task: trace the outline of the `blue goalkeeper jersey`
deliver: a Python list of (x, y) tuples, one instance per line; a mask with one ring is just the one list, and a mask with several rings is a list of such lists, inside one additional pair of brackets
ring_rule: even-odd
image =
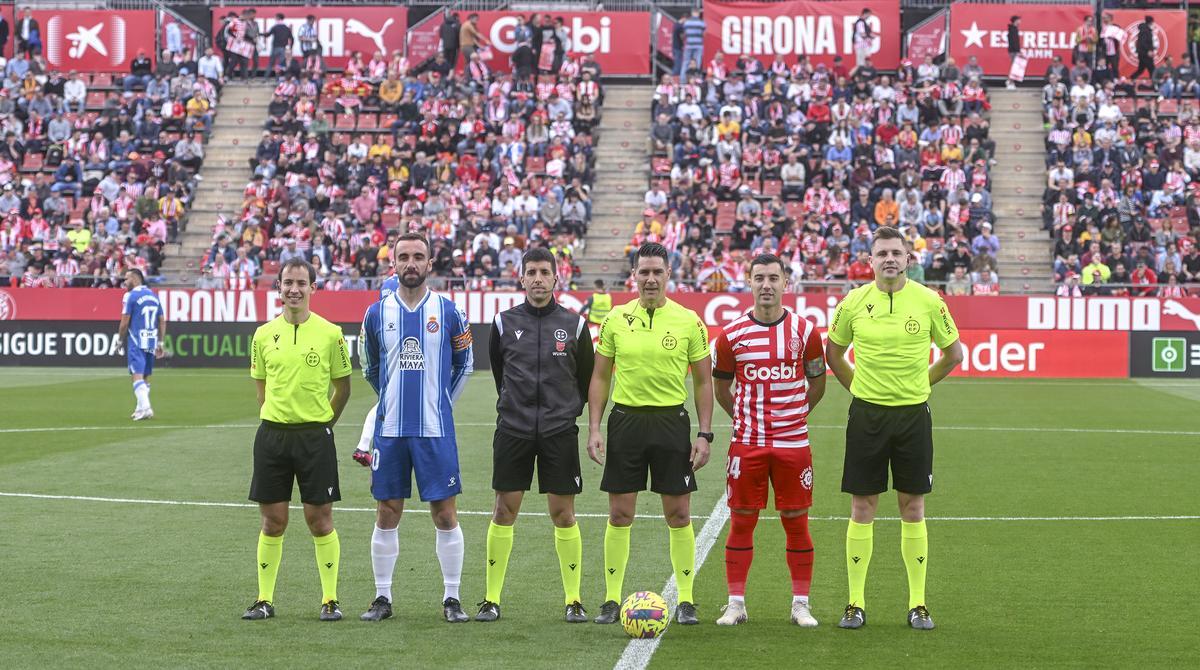
[(362, 349), (364, 376), (379, 395), (376, 433), (383, 437), (454, 437), (453, 405), (460, 396), (473, 369), (473, 343), (468, 320), (451, 299), (429, 290), (416, 308), (410, 310), (395, 293), (369, 307), (364, 317)]

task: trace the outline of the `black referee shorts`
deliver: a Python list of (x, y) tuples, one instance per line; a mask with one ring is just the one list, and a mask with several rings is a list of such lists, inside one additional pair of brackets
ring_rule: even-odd
[(582, 482), (579, 453), (578, 426), (572, 426), (568, 429), (551, 436), (537, 436), (533, 439), (521, 438), (497, 429), (494, 436), (493, 449), (493, 469), (492, 488), (498, 492), (528, 491), (531, 487), (535, 464), (538, 474), (539, 494), (574, 495), (582, 493)]
[(933, 446), (931, 413), (927, 403), (905, 406), (884, 406), (854, 398), (850, 404), (846, 435), (846, 444), (842, 488), (843, 492), (863, 496), (880, 494), (887, 490), (889, 463), (894, 490), (910, 494), (926, 494), (932, 491)]
[(340, 492), (333, 429), (322, 423), (285, 424), (263, 421), (256, 434), (254, 445), (254, 464), (249, 496), (250, 501), (266, 504), (291, 501), (294, 480), (298, 481), (302, 503), (320, 505), (340, 501)]
[(691, 464), (691, 419), (684, 406), (668, 407), (633, 407), (615, 404), (608, 418), (606, 455), (601, 490), (610, 493), (632, 493), (646, 490), (647, 472), (650, 478), (650, 490), (661, 495), (681, 495), (698, 490)]

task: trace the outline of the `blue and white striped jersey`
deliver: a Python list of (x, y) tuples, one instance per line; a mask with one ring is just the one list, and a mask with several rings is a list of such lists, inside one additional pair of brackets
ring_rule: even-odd
[(451, 299), (429, 290), (416, 309), (410, 310), (395, 293), (369, 307), (364, 317), (362, 351), (365, 377), (379, 395), (377, 434), (383, 437), (453, 437), (455, 433), (452, 409), (473, 370), (473, 343), (468, 320)]
[(143, 284), (125, 293), (123, 300), (122, 315), (130, 315), (128, 346), (147, 351), (154, 351), (158, 345), (159, 335), (158, 327), (160, 317), (163, 313), (160, 301), (154, 291)]
[(384, 281), (381, 285), (379, 299), (383, 300), (389, 297), (398, 291), (399, 287), (399, 279), (397, 275), (393, 274)]

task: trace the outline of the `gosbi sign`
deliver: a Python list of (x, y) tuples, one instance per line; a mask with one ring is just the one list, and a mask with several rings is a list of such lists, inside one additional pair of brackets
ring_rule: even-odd
[(956, 3), (951, 8), (949, 39), (949, 53), (961, 67), (971, 55), (977, 58), (986, 75), (1006, 76), (1012, 66), (1008, 55), (1007, 27), (1012, 16), (1017, 15), (1023, 17), (1020, 27), (1021, 51), (1028, 58), (1027, 76), (1040, 77), (1057, 54), (1069, 66), (1075, 39), (1074, 32), (1092, 12), (1091, 4), (1067, 5), (1017, 4), (994, 5)]
[(763, 2), (720, 2), (705, 0), (704, 16), (707, 26), (705, 37), (705, 64), (718, 51), (724, 53), (728, 62), (742, 55), (756, 57), (768, 64), (781, 54), (790, 65), (800, 55), (805, 55), (811, 63), (831, 64), (834, 57), (841, 56), (849, 68), (854, 65), (854, 25), (863, 9), (872, 9), (870, 23), (874, 37), (871, 49), (871, 61), (879, 69), (893, 69), (899, 66), (902, 33), (898, 0), (869, 0), (861, 2), (820, 2), (800, 0), (767, 3)]
[[(382, 52), (389, 57), (395, 51), (404, 49), (407, 27), (407, 10), (402, 6), (278, 6), (264, 5), (254, 7), (260, 32), (264, 37), (276, 21), (276, 15), (283, 13), (285, 25), (291, 30), (294, 38), (292, 53), (297, 57), (302, 56), (298, 37), (299, 27), (306, 22), (306, 16), (313, 15), (316, 19), (317, 35), (327, 67), (342, 68), (354, 52), (361, 52), (365, 63), (377, 52)], [(220, 29), (222, 17), (232, 12), (238, 14), (249, 7), (239, 6), (213, 7), (212, 15), (214, 31)], [(270, 55), (270, 44), (259, 44), (259, 66), (265, 66)]]
[(1119, 52), (1122, 73), (1128, 75), (1137, 67), (1136, 42), (1139, 26), (1147, 15), (1153, 17), (1152, 32), (1155, 50), (1153, 54), (1155, 64), (1161, 64), (1168, 55), (1172, 57), (1175, 64), (1179, 64), (1181, 56), (1188, 50), (1187, 39), (1187, 12), (1179, 10), (1113, 10), (1114, 24), (1123, 30), (1123, 38)]
[[(650, 71), (650, 14), (646, 12), (555, 12), (551, 15), (564, 18), (564, 26), (570, 38), (572, 55), (590, 54), (595, 58), (604, 75), (644, 75)], [(479, 30), (491, 46), (494, 57), (485, 63), (494, 71), (511, 71), (510, 55), (519, 47), (514, 38), (516, 28), (522, 20), (528, 20), (528, 14), (509, 12), (479, 11)], [(465, 20), (467, 13), (461, 11), (459, 16)]]
[(35, 10), (32, 14), (40, 27), (44, 55), (49, 66), (55, 70), (69, 70), (115, 72), (128, 72), (130, 64), (140, 50), (153, 61), (155, 57), (155, 13), (151, 10), (134, 10), (115, 12), (80, 10)]

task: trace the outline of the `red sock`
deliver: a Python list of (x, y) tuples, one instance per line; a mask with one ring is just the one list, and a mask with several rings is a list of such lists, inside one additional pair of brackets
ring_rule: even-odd
[(732, 512), (730, 516), (730, 531), (727, 539), (725, 555), (728, 590), (730, 596), (744, 596), (747, 577), (753, 558), (753, 535), (758, 519), (758, 511), (754, 510), (751, 514)]
[(812, 542), (808, 526), (808, 516), (805, 514), (797, 517), (781, 517), (786, 536), (786, 558), (792, 581), (793, 594), (797, 596), (808, 596), (812, 579), (814, 555)]

